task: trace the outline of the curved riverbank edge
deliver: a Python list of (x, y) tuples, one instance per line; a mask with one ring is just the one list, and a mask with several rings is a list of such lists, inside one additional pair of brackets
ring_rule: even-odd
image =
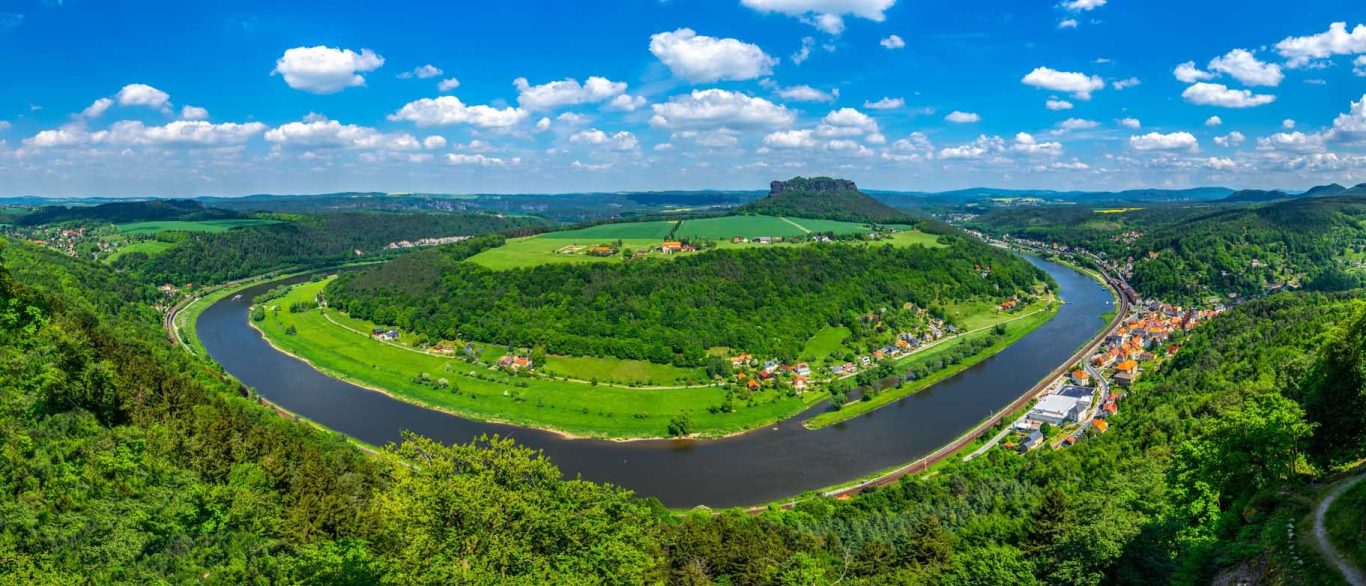
[[(1030, 260), (1042, 268), (1047, 264), (1072, 275), (1062, 282), (1068, 309), (1029, 337), (965, 372), (848, 423), (817, 430), (805, 430), (796, 418), (754, 431), (743, 438), (617, 442), (594, 440), (566, 442), (558, 435), (520, 427), (479, 422), (413, 405), (330, 377), (271, 347), (246, 323), (248, 300), (225, 297), (202, 312), (197, 333), (224, 371), (249, 387), (264, 385), (255, 395), (262, 403), (373, 447), (398, 440), (399, 432), (406, 429), (448, 443), (460, 443), (483, 434), (505, 435), (544, 453), (569, 476), (623, 486), (681, 511), (695, 507), (744, 510), (754, 503), (776, 503), (823, 494), (841, 495), (929, 468), (957, 448), (973, 441), (984, 425), (972, 426), (977, 417), (965, 416), (979, 407), (992, 412), (1018, 394), (1015, 382), (1026, 371), (1031, 379), (1060, 358), (1059, 342), (1084, 346), (1109, 332), (1085, 326), (1084, 316), (1100, 317), (1115, 307), (1113, 285), (1061, 264)], [(897, 467), (908, 452), (929, 455)], [(1076, 361), (1075, 356), (1054, 370), (1061, 371)]]
[(1007, 407), (986, 418), (951, 442), (929, 454), (911, 462), (847, 483), (808, 493), (809, 496), (749, 507), (747, 511), (753, 513), (761, 512), (773, 506), (788, 509), (803, 501), (816, 496), (828, 498), (855, 495), (869, 488), (874, 488), (887, 485), (909, 475), (928, 472), (930, 468), (946, 460), (965, 449), (983, 433), (992, 428), (1008, 416), (1019, 411), (1040, 395), (1057, 378), (1067, 373), (1071, 366), (1091, 353), (1122, 323), (1130, 308), (1127, 298), (1120, 293), (1115, 280), (1108, 273), (1084, 270), (1070, 262), (1065, 265), (1102, 283), (1112, 294), (1117, 302), (1117, 309), (1110, 323), (1079, 349), (1068, 360), (1054, 369)]

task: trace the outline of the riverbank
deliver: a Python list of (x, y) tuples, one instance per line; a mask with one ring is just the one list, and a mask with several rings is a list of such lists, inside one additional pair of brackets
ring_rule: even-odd
[(1059, 310), (1057, 302), (1048, 302), (1043, 309), (1032, 311), (1024, 315), (967, 333), (947, 344), (908, 356), (904, 362), (895, 364), (899, 375), (904, 377), (904, 372), (929, 361), (941, 359), (942, 355), (952, 351), (962, 344), (974, 339), (990, 336), (997, 324), (1006, 327), (1006, 333), (996, 342), (956, 364), (939, 369), (930, 375), (902, 385), (880, 391), (867, 400), (860, 400), (845, 404), (841, 409), (820, 414), (805, 421), (804, 425), (809, 429), (818, 429), (846, 421), (873, 411), (930, 387), (971, 367), (993, 356), (1021, 339), (1056, 316)]

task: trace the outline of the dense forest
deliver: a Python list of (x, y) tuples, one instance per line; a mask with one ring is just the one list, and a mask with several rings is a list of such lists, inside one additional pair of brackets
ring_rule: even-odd
[(243, 217), (239, 212), (207, 207), (201, 202), (191, 200), (155, 199), (146, 201), (114, 202), (91, 206), (46, 206), (19, 217), (15, 222), (20, 225), (31, 226), (76, 221), (94, 221), (114, 223), (124, 223), (157, 220), (198, 220), (229, 219)]
[[(449, 448), (415, 437), (377, 457), (369, 457), (342, 439), (284, 419), (243, 396), (245, 392), (213, 368), (168, 345), (147, 302), (156, 292), (108, 269), (16, 243), (0, 249), (0, 322), (9, 334), (0, 341), (0, 535), (0, 584), (178, 583), (429, 584), (458, 583), (645, 583), (660, 573), (657, 506), (610, 487), (560, 479), (559, 472), (540, 456), (498, 438)], [(398, 461), (422, 462), (415, 469)]]
[[(970, 225), (988, 232), (1083, 247), (1115, 259), (1135, 258), (1132, 284), (1140, 293), (1174, 302), (1189, 303), (1234, 293), (1241, 297), (1260, 295), (1277, 286), (1296, 283), (1305, 288), (1326, 291), (1346, 290), (1360, 285), (1360, 278), (1348, 263), (1366, 251), (1366, 196), (1331, 196), (1303, 198), (1256, 206), (1237, 205), (1163, 206), (1120, 212), (1081, 206), (994, 210), (973, 220)], [(1140, 233), (1126, 238), (1125, 233)]]
[(887, 223), (912, 222), (910, 215), (885, 204), (859, 191), (852, 181), (822, 177), (797, 177), (787, 181), (774, 181), (769, 196), (736, 208), (737, 213), (829, 219), (854, 222)]
[(1000, 449), (848, 500), (808, 499), (789, 512), (673, 515), (620, 489), (562, 478), (551, 462), (501, 439), (447, 448), (414, 436), (372, 458), (337, 437), (276, 416), (212, 367), (168, 345), (147, 302), (156, 292), (110, 269), (15, 243), (0, 249), (0, 320), (9, 334), (0, 343), (0, 553), (0, 581), (25, 584), (166, 582), (352, 584), (518, 583), (523, 584), (1099, 584), (1208, 583), (1223, 570), (1253, 564), (1283, 583), (1319, 583), (1329, 570), (1293, 544), (1284, 527), (1308, 513), (1307, 482), (1330, 466), (1366, 456), (1362, 339), (1366, 334), (1365, 301), (1357, 294), (1283, 294), (1240, 306), (1186, 336), (1176, 357), (1140, 380), (1106, 434), (1094, 435), (1072, 448), (1020, 457)]
[(528, 217), (507, 217), (485, 214), (403, 214), (352, 212), (299, 216), (288, 222), (244, 227), (218, 233), (202, 232), (189, 233), (171, 249), (150, 258), (143, 253), (130, 253), (118, 259), (116, 266), (134, 273), (148, 283), (217, 283), (287, 268), (317, 266), (377, 256), (388, 243), (406, 240), (540, 229), (545, 220)]
[[(823, 327), (850, 323), (865, 313), (910, 302), (921, 308), (942, 308), (949, 303), (972, 300), (998, 302), (1048, 278), (1022, 259), (959, 236), (947, 236), (948, 248), (831, 244), (760, 249), (720, 249), (670, 260), (612, 264), (554, 264), (508, 271), (494, 271), (459, 260), (502, 242), (494, 236), (404, 256), (376, 268), (339, 277), (326, 291), (329, 304), (359, 317), (438, 339), (475, 341), (525, 347), (541, 347), (550, 353), (617, 357), (692, 366), (704, 365), (708, 348), (721, 347), (794, 361), (808, 339)], [(984, 277), (980, 267), (992, 267)]]

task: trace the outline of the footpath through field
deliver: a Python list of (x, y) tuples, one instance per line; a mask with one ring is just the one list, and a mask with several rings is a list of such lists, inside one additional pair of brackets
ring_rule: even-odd
[(809, 229), (786, 217), (778, 218), (789, 224), (797, 228), (807, 234), (809, 234), (813, 231)]

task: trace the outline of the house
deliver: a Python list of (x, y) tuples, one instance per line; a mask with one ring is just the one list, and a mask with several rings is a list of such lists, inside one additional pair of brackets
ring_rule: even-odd
[(1102, 407), (1098, 417), (1107, 417), (1110, 415), (1117, 413), (1117, 404), (1113, 401), (1107, 401)]
[(873, 358), (879, 360), (885, 359), (886, 354), (882, 350), (878, 350), (873, 352)]
[(371, 336), (374, 338), (379, 338), (386, 333), (386, 329), (377, 327), (372, 329)]
[(1109, 423), (1102, 419), (1098, 419), (1093, 421), (1092, 426), (1099, 432), (1103, 433), (1108, 430)]
[(601, 257), (612, 256), (615, 254), (615, 250), (611, 247), (602, 245), (594, 246), (587, 249), (587, 254), (591, 256), (597, 256)]
[(532, 361), (528, 358), (523, 356), (503, 355), (497, 362), (497, 366), (508, 368), (513, 370), (528, 369), (532, 368)]
[(1085, 385), (1089, 383), (1091, 376), (1083, 370), (1076, 370), (1071, 373), (1071, 378), (1074, 383), (1078, 385)]
[(1025, 441), (1021, 443), (1021, 447), (1022, 451), (1030, 451), (1042, 445), (1044, 438), (1043, 434), (1038, 431), (1032, 431)]
[(805, 376), (797, 376), (793, 378), (793, 387), (796, 391), (801, 392), (805, 390), (808, 386), (808, 378)]
[(1029, 418), (1055, 425), (1060, 425), (1075, 418), (1077, 410), (1078, 402), (1076, 398), (1057, 394), (1048, 395), (1038, 402), (1033, 410), (1029, 413)]
[(455, 350), (453, 346), (442, 343), (438, 343), (430, 347), (429, 350), (434, 353), (446, 355), (450, 355), (454, 354)]
[(747, 243), (749, 238), (738, 236), (734, 236), (731, 241), (736, 244), (743, 243)]
[(831, 367), (832, 374), (836, 376), (841, 376), (845, 374), (845, 365), (836, 365)]
[(764, 237), (760, 236), (762, 237), (757, 237), (752, 239), (752, 241), (762, 244), (768, 244), (772, 242), (772, 238), (768, 237)]
[(869, 365), (871, 363), (871, 359), (869, 356), (865, 355), (860, 357), (860, 363), (865, 366)]
[(752, 391), (760, 389), (760, 384), (758, 380), (750, 379), (746, 384), (747, 388)]
[(371, 331), (371, 336), (376, 339), (383, 341), (390, 341), (397, 340), (400, 336), (399, 332), (395, 329), (375, 328)]
[(750, 361), (751, 357), (749, 354), (741, 354), (731, 358), (730, 360), (733, 367), (738, 367), (742, 366), (746, 364)]
[(780, 365), (779, 361), (773, 360), (765, 362), (763, 369), (764, 372), (771, 374), (777, 370)]
[(803, 362), (796, 365), (796, 374), (800, 376), (805, 377), (810, 375), (811, 371), (810, 367), (808, 363)]
[(661, 245), (661, 251), (666, 254), (677, 252), (681, 252), (683, 249), (683, 244), (678, 241), (664, 241)]
[(1012, 299), (1002, 302), (1000, 305), (1001, 309), (1008, 310), (1016, 306), (1017, 302)]
[(758, 373), (758, 378), (764, 380), (769, 380), (774, 378), (774, 374), (768, 370), (763, 370)]
[(1131, 359), (1122, 362), (1115, 366), (1115, 371), (1118, 373), (1136, 373), (1138, 369), (1138, 363)]
[(1136, 371), (1124, 371), (1116, 374), (1113, 378), (1115, 384), (1121, 387), (1127, 388), (1131, 387), (1136, 380), (1138, 375)]

